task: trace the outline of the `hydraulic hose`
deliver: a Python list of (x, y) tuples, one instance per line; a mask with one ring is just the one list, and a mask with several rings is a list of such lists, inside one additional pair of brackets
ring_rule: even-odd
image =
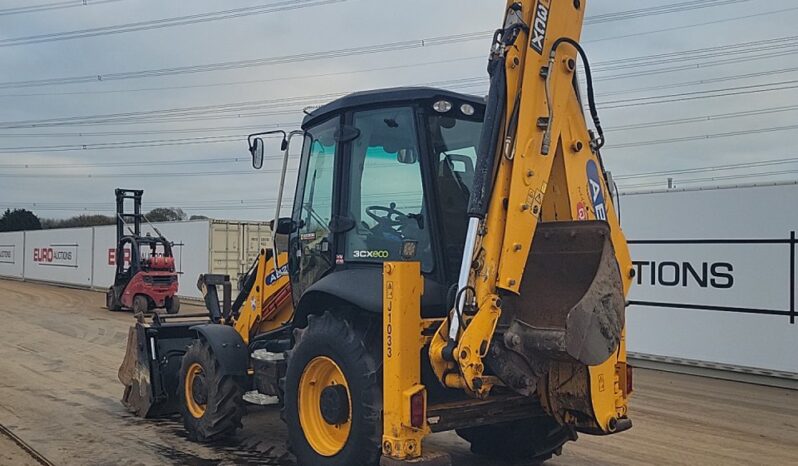
[[(561, 37), (554, 42), (550, 53), (550, 63), (554, 61), (558, 47), (564, 43), (571, 45), (576, 49), (582, 61), (585, 72), (589, 110), (598, 136), (595, 142), (595, 150), (601, 149), (605, 143), (604, 133), (599, 118), (595, 97), (592, 74), (588, 58), (586, 53), (581, 45), (576, 41), (567, 37)], [(552, 72), (552, 67), (550, 66), (549, 74)]]

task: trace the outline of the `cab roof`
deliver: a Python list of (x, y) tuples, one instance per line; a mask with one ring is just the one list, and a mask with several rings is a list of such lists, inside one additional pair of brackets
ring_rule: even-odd
[(335, 114), (339, 114), (343, 112), (354, 108), (387, 105), (404, 102), (446, 99), (461, 103), (469, 103), (477, 107), (485, 106), (484, 98), (472, 95), (458, 93), (442, 89), (427, 87), (401, 87), (363, 91), (350, 94), (333, 101), (314, 110), (305, 117), (302, 124), (303, 129), (313, 124), (324, 120)]

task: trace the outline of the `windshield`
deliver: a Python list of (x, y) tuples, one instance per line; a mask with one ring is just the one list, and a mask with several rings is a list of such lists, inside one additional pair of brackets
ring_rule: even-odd
[(476, 157), (482, 126), (482, 120), (477, 118), (467, 119), (433, 114), (427, 116), (427, 125), (429, 133), (433, 160), (437, 161), (436, 180), (443, 233), (443, 253), (447, 268), (448, 280), (452, 281), (456, 280), (462, 258), (467, 226), (467, 207), (474, 178)]

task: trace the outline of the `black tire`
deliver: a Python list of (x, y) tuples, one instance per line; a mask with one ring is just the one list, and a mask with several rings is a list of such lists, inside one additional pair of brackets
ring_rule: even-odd
[[(241, 376), (221, 375), (220, 370), (220, 363), (215, 357), (209, 345), (203, 340), (194, 340), (187, 350), (181, 361), (179, 391), (180, 405), (180, 410), (185, 428), (189, 439), (198, 442), (210, 442), (224, 438), (232, 434), (242, 426), (241, 420), (245, 412), (245, 406), (242, 398), (246, 390), (246, 377)], [(199, 416), (192, 414), (187, 401), (187, 393), (186, 386), (188, 371), (193, 365), (199, 365), (202, 370), (203, 381), (202, 386), (194, 396), (204, 398), (204, 412)]]
[(121, 305), (116, 298), (114, 291), (110, 288), (106, 293), (106, 308), (113, 312), (117, 312), (123, 310)]
[(470, 442), (472, 453), (488, 457), (511, 461), (523, 460), (527, 462), (540, 464), (549, 459), (554, 455), (560, 455), (564, 444), (569, 441), (576, 439), (576, 434), (570, 427), (562, 426), (551, 417), (539, 417), (504, 423), (456, 430), (460, 437)]
[[(295, 343), (288, 355), (286, 376), (284, 380), (284, 405), (283, 418), (287, 425), (289, 446), (301, 466), (375, 466), (380, 458), (382, 427), (382, 407), (380, 349), (380, 334), (370, 322), (364, 322), (367, 318), (363, 316), (363, 321), (351, 321), (358, 324), (357, 329), (349, 321), (326, 311), (322, 316), (309, 316), (307, 328), (294, 331)], [(340, 451), (331, 456), (324, 456), (313, 448), (306, 437), (299, 417), (298, 400), (302, 375), (309, 363), (319, 357), (325, 357), (334, 361), (345, 377), (351, 401), (351, 423), (349, 435)]]
[(165, 307), (167, 314), (177, 314), (180, 309), (180, 301), (179, 297), (175, 295), (176, 296), (165, 298)]
[(146, 314), (149, 310), (149, 302), (146, 296), (142, 295), (136, 295), (133, 300), (132, 305), (132, 310), (135, 315), (142, 315)]

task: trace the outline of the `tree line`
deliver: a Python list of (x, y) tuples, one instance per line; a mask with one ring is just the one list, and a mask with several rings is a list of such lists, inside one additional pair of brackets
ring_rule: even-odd
[[(116, 224), (116, 218), (112, 216), (100, 215), (79, 215), (64, 219), (39, 218), (34, 212), (24, 209), (7, 209), (0, 218), (0, 232), (6, 232), (49, 229), (86, 227), (112, 225)], [(166, 207), (153, 209), (145, 214), (146, 218), (151, 222), (166, 222), (207, 219), (208, 217), (200, 215), (188, 216), (182, 209), (174, 207)]]

